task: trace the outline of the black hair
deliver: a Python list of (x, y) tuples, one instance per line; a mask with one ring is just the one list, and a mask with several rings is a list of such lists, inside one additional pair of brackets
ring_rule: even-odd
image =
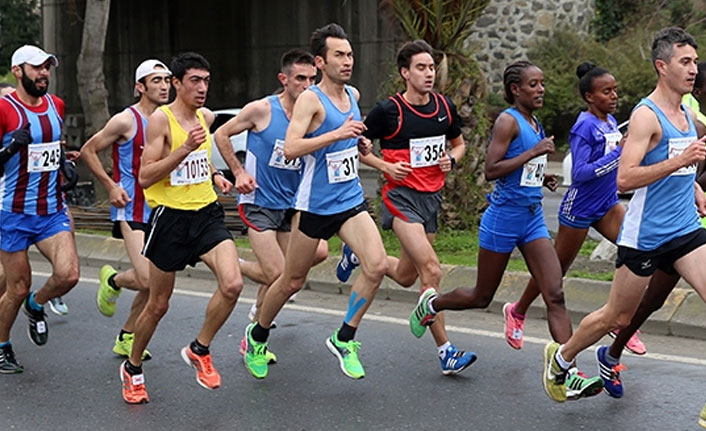
[(171, 60), (170, 68), (173, 77), (181, 81), (183, 77), (188, 69), (198, 69), (210, 71), (210, 64), (204, 57), (197, 53), (193, 52), (186, 52), (177, 55)]
[(594, 79), (605, 74), (611, 73), (607, 69), (597, 66), (590, 62), (583, 62), (577, 67), (576, 72), (579, 79), (579, 83), (578, 86), (580, 94), (584, 100), (587, 100), (585, 94), (593, 91), (593, 83)]
[(411, 63), (411, 58), (415, 55), (421, 53), (428, 53), (433, 57), (433, 49), (425, 40), (414, 40), (416, 41), (407, 42), (401, 46), (397, 52), (396, 59), (398, 70), (399, 73), (403, 67), (409, 69)]
[(524, 61), (518, 61), (507, 66), (503, 73), (504, 99), (510, 104), (514, 104), (514, 96), (511, 90), (511, 85), (521, 83), (524, 70), (530, 67), (536, 67), (532, 62), (522, 60)]
[(701, 62), (697, 65), (698, 71), (696, 76), (694, 85), (694, 89), (698, 89), (702, 88), (703, 84), (706, 79), (706, 62)]
[(306, 64), (310, 65), (315, 66), (315, 61), (313, 55), (307, 51), (299, 48), (295, 48), (288, 51), (283, 54), (281, 58), (281, 72), (287, 74), (292, 65), (297, 64)]
[(696, 49), (698, 48), (696, 41), (690, 34), (681, 28), (677, 27), (669, 27), (659, 31), (655, 36), (652, 46), (651, 53), (653, 64), (658, 60), (669, 62), (674, 53), (674, 45), (680, 46), (689, 45)]
[(310, 39), (311, 47), (311, 51), (313, 55), (325, 58), (327, 48), (326, 41), (329, 37), (348, 40), (348, 36), (343, 28), (339, 25), (335, 23), (331, 23), (323, 27), (316, 29), (312, 34)]

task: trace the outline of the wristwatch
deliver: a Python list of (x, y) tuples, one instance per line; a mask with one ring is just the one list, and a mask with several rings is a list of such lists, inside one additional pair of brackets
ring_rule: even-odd
[(450, 159), (451, 167), (453, 170), (456, 166), (456, 160), (453, 155), (449, 154), (448, 155), (449, 159)]
[(225, 175), (223, 171), (221, 170), (215, 170), (212, 174), (212, 181), (213, 181), (215, 176), (218, 175), (225, 177)]

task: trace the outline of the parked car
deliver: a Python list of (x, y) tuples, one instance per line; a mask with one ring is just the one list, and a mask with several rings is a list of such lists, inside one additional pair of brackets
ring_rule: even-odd
[[(210, 128), (212, 135), (219, 127), (238, 114), (242, 110), (239, 108), (231, 108), (213, 111), (215, 118), (213, 123)], [(242, 165), (245, 161), (247, 137), (247, 131), (244, 131), (239, 134), (230, 137), (231, 144), (236, 156)], [(229, 168), (222, 157), (214, 141), (212, 144), (212, 157), (211, 161), (215, 168), (223, 171), (230, 180), (234, 180)]]

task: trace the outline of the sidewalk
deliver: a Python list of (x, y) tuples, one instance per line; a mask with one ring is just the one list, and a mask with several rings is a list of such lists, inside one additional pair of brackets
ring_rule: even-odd
[[(655, 313), (641, 328), (643, 332), (655, 334), (706, 339), (706, 305), (693, 290), (681, 282), (671, 294), (661, 309)], [(584, 279), (568, 278), (564, 282), (565, 297), (572, 321), (576, 324), (587, 314), (603, 306), (607, 300), (611, 283)], [(96, 235), (76, 234), (77, 246), (81, 265), (97, 267), (110, 263), (118, 269), (130, 268), (130, 263), (121, 240)], [(332, 256), (310, 271), (307, 289), (332, 293), (348, 294), (351, 284), (339, 282), (335, 276), (335, 268), (339, 256)], [(503, 303), (517, 300), (529, 279), (528, 273), (506, 272), (500, 286), (488, 311), (500, 314)], [(442, 282), (439, 291), (446, 292), (460, 286), (473, 286), (476, 278), (476, 269), (462, 266), (442, 265)], [(386, 277), (381, 285), (376, 300), (394, 300), (415, 303), (419, 293), (419, 282), (409, 288), (403, 288)], [(190, 277), (214, 280), (213, 275), (203, 263), (199, 263), (195, 268), (187, 267), (186, 274)], [(528, 317), (546, 319), (545, 309), (541, 300), (537, 300), (529, 310)], [(251, 250), (240, 248), (239, 256), (247, 260), (254, 260), (254, 255)], [(32, 247), (30, 251), (31, 258), (42, 258), (36, 248)]]

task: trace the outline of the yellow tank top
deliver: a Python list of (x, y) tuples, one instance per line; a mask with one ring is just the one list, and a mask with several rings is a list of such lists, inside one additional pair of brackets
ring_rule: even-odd
[[(198, 210), (217, 200), (217, 196), (213, 188), (209, 166), (211, 158), (212, 139), (202, 113), (197, 111), (199, 121), (206, 131), (207, 140), (181, 162), (179, 166), (163, 179), (144, 190), (144, 195), (149, 206), (153, 208), (162, 205), (169, 208), (184, 210)], [(188, 137), (188, 132), (179, 124), (171, 110), (166, 106), (162, 106), (157, 109), (162, 110), (168, 117), (171, 139), (171, 148), (172, 152), (184, 144)]]

